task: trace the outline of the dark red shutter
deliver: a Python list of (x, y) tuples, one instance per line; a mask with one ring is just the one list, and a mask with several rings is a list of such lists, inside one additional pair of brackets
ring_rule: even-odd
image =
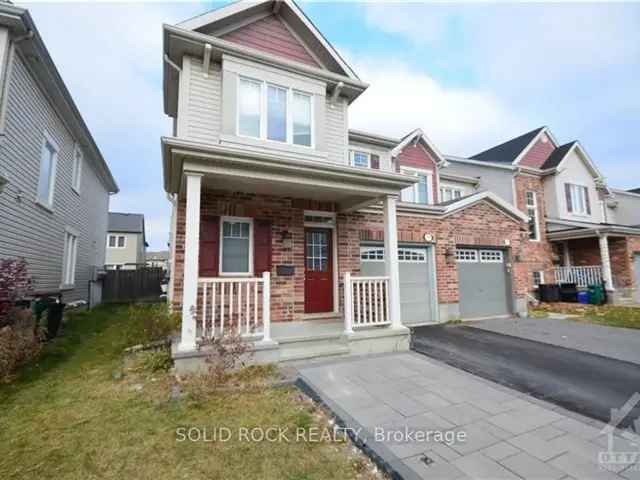
[(573, 211), (572, 201), (571, 194), (571, 185), (567, 183), (565, 185), (565, 192), (567, 207), (567, 211), (570, 213), (574, 212)]
[(372, 169), (380, 169), (380, 159), (379, 155), (374, 155), (373, 153), (370, 157), (370, 164)]
[(587, 212), (588, 215), (591, 215), (591, 207), (590, 202), (589, 191), (588, 187), (583, 187), (584, 189), (585, 200)]
[(254, 219), (254, 275), (258, 276), (267, 271), (271, 272), (272, 264), (272, 222), (269, 220)]
[(199, 276), (204, 277), (217, 277), (219, 273), (219, 262), (220, 220), (218, 216), (202, 216), (200, 224), (199, 261)]

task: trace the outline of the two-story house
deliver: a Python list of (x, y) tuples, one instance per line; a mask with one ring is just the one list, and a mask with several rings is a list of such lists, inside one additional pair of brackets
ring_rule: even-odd
[(525, 247), (525, 261), (529, 266), (531, 289), (542, 283), (575, 283), (581, 287), (604, 282), (612, 303), (628, 303), (640, 301), (640, 227), (640, 194), (610, 188), (596, 165), (580, 143), (576, 141), (560, 145), (548, 128), (542, 127), (467, 158), (447, 156), (448, 167), (445, 171), (476, 178), (479, 190), (491, 190), (529, 216), (529, 239)]
[(148, 245), (146, 239), (144, 215), (140, 214), (109, 212), (106, 248), (105, 263), (106, 269), (135, 269), (147, 266), (146, 249)]
[(231, 329), (252, 340), (258, 362), (328, 355), (408, 349), (409, 325), (496, 315), (526, 314), (528, 278), (523, 249), (527, 239), (527, 216), (492, 192), (479, 192), (477, 177), (443, 171), (448, 162), (420, 129), (398, 139), (348, 129), (348, 108), (369, 85), (363, 82), (293, 1), (238, 2), (172, 26), (164, 25), (164, 110), (174, 121), (173, 136), (161, 138), (165, 188), (172, 202), (170, 302), (182, 315), (181, 336), (174, 353), (179, 368), (190, 368), (202, 360), (197, 343)]
[(110, 195), (117, 192), (118, 188), (104, 159), (59, 74), (28, 11), (3, 1), (0, 5), (0, 258), (24, 258), (27, 262), (35, 293), (39, 295), (62, 295), (64, 302), (87, 301), (95, 305), (101, 299), (101, 286), (96, 272), (104, 266), (108, 208)]

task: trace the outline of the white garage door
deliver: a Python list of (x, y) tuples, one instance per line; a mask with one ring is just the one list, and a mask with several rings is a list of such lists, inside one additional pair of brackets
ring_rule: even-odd
[(469, 249), (461, 248), (456, 251), (456, 259), (458, 268), (459, 280), (460, 308), (461, 318), (468, 319), (508, 315), (511, 311), (508, 291), (509, 279), (504, 251), (493, 249)]
[[(398, 251), (400, 282), (401, 318), (403, 325), (412, 326), (428, 323), (436, 322), (435, 305), (434, 272), (432, 262), (431, 247), (400, 247)], [(366, 276), (386, 276), (384, 259), (385, 251), (383, 247), (361, 247), (361, 275)]]

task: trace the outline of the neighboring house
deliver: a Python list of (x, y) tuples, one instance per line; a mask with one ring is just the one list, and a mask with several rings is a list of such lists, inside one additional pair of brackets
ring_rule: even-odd
[(140, 214), (109, 212), (106, 248), (106, 257), (105, 264), (107, 269), (134, 269), (145, 266), (146, 262), (146, 247), (148, 246), (146, 241), (144, 215)]
[(447, 156), (448, 165), (445, 171), (476, 178), (480, 189), (492, 191), (529, 215), (529, 240), (526, 245), (524, 260), (529, 265), (531, 289), (540, 283), (576, 283), (582, 287), (605, 281), (611, 302), (618, 303), (640, 302), (640, 194), (634, 191), (615, 190), (609, 187), (597, 166), (579, 142), (575, 141), (560, 145), (547, 127), (542, 127), (467, 158)]
[(170, 270), (169, 269), (169, 251), (160, 251), (156, 252), (146, 252), (146, 266), (154, 268), (161, 268), (166, 271)]
[(233, 326), (256, 340), (256, 361), (271, 361), (323, 355), (408, 349), (409, 325), (498, 315), (527, 314), (528, 269), (524, 260), (527, 216), (494, 193), (477, 191), (480, 183), (476, 176), (447, 171), (448, 162), (419, 128), (398, 139), (348, 129), (348, 108), (367, 87), (293, 1), (238, 2), (173, 26), (164, 25), (164, 112), (175, 120), (173, 136), (162, 138), (164, 186), (172, 201), (170, 302), (182, 315), (181, 337), (174, 353), (180, 369), (202, 361), (196, 342)]
[(25, 257), (37, 294), (62, 295), (65, 302), (84, 300), (96, 304), (101, 300), (101, 290), (96, 273), (104, 266), (105, 244), (109, 195), (119, 191), (110, 171), (59, 74), (27, 10), (2, 2), (0, 8), (0, 257)]

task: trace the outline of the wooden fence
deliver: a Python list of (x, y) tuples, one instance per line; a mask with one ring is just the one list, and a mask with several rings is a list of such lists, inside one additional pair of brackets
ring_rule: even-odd
[(117, 303), (158, 299), (162, 292), (161, 285), (166, 272), (161, 268), (141, 268), (134, 270), (108, 270), (103, 280), (103, 289), (102, 294), (104, 303)]

